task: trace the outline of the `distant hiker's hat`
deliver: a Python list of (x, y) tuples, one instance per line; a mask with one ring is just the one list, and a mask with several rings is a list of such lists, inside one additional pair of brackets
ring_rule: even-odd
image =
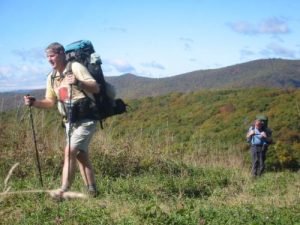
[(99, 55), (96, 53), (92, 53), (90, 56), (90, 63), (93, 64), (100, 63), (101, 65), (101, 62), (100, 55)]
[(256, 118), (256, 120), (265, 121), (269, 120), (268, 119), (268, 117), (264, 115), (257, 115)]

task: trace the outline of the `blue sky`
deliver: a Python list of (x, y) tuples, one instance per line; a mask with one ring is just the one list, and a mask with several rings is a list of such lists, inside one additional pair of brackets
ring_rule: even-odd
[(78, 40), (85, 39), (91, 40), (102, 59), (105, 76), (115, 76), (127, 73), (133, 73), (140, 76), (159, 78), (176, 75), (197, 70), (213, 69), (232, 65), (257, 59), (270, 58), (299, 59), (300, 55), (300, 1), (294, 0), (163, 0), (89, 0), (82, 1), (73, 0), (0, 0), (0, 7), (0, 48), (2, 55), (0, 61), (0, 92), (14, 90), (44, 88), (47, 74), (51, 71), (43, 50), (52, 42), (59, 42), (65, 45)]

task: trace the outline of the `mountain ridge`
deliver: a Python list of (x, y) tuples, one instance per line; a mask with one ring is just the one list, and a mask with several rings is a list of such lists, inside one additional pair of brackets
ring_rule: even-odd
[[(238, 88), (258, 87), (281, 88), (300, 88), (300, 60), (272, 59), (261, 59), (216, 69), (198, 70), (177, 75), (171, 77), (159, 78), (142, 78), (138, 76), (130, 74), (124, 74), (121, 79), (118, 77), (107, 77), (107, 81), (113, 84), (117, 88), (119, 96), (126, 96), (130, 98), (134, 98), (150, 96), (155, 96), (172, 92), (186, 92), (195, 91), (203, 89), (215, 89)], [(124, 82), (125, 79), (128, 85), (124, 86), (120, 81)], [(129, 95), (128, 90), (124, 91), (124, 89), (132, 90)], [(130, 81), (135, 81), (132, 83), (128, 82)]]
[[(123, 74), (119, 76), (115, 76), (105, 77), (107, 82), (111, 83), (115, 88), (117, 93), (117, 97), (121, 97), (127, 99), (134, 99), (152, 96), (152, 97), (167, 94), (173, 92), (181, 92), (186, 93), (206, 89), (220, 89), (243, 88), (263, 87), (274, 88), (300, 88), (300, 60), (274, 59), (259, 59), (243, 63), (215, 69), (198, 70), (163, 78), (153, 78), (138, 76), (134, 74), (130, 73)], [(17, 107), (19, 105), (23, 95), (21, 91), (15, 92), (0, 93), (1, 106), (0, 111)], [(43, 98), (45, 89), (29, 91), (38, 98)]]

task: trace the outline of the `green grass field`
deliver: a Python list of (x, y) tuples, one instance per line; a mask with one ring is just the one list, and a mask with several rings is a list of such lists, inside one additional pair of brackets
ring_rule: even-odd
[[(54, 201), (46, 191), (58, 188), (60, 183), (64, 141), (64, 131), (59, 125), (60, 118), (55, 111), (33, 110), (44, 183), (44, 189), (40, 185), (36, 165), (31, 126), (26, 108), (0, 114), (0, 136), (1, 146), (0, 169), (0, 224), (141, 224), (176, 224), (180, 225), (225, 224), (276, 224), (289, 225), (300, 224), (300, 192), (299, 153), (299, 118), (297, 114), (298, 91), (288, 93), (271, 89), (258, 103), (249, 104), (253, 100), (247, 99), (249, 107), (241, 99), (253, 92), (249, 91), (223, 91), (192, 93), (188, 95), (172, 94), (156, 98), (147, 98), (130, 102), (133, 109), (127, 114), (107, 120), (103, 131), (99, 128), (90, 146), (91, 158), (95, 169), (100, 195), (94, 198)], [(267, 170), (263, 176), (254, 180), (250, 175), (250, 157), (245, 139), (246, 130), (251, 121), (245, 122), (245, 113), (249, 117), (264, 111), (272, 118), (271, 123), (276, 141), (268, 153)], [(71, 191), (86, 193), (78, 170)], [(258, 106), (265, 109), (252, 112), (249, 108)], [(19, 163), (10, 175), (10, 170), (15, 163)], [(291, 115), (288, 119), (283, 120), (285, 115)], [(290, 109), (288, 104), (294, 104), (294, 108)], [(288, 134), (284, 132), (289, 127)]]

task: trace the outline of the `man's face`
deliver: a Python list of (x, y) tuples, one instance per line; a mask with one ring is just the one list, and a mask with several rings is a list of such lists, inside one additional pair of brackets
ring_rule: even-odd
[(258, 128), (262, 128), (263, 124), (264, 123), (260, 120), (256, 120), (255, 122), (255, 126)]
[(50, 49), (46, 51), (47, 57), (48, 62), (49, 62), (53, 69), (57, 69), (61, 68), (64, 64), (64, 53), (58, 53)]

